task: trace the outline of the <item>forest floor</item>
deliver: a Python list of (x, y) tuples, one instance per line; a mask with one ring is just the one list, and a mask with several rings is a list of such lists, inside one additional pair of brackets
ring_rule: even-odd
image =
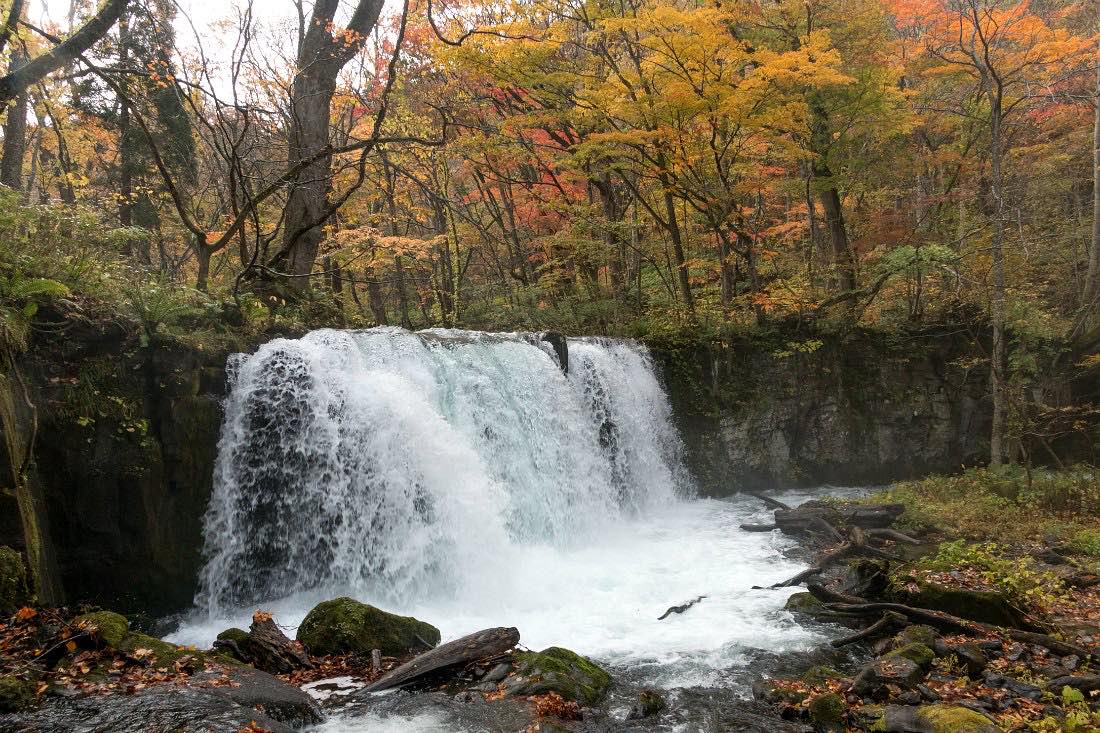
[[(856, 632), (832, 645), (864, 644), (875, 658), (848, 671), (816, 667), (798, 678), (761, 680), (753, 690), (757, 698), (776, 705), (784, 718), (808, 722), (818, 730), (959, 733), (970, 731), (1100, 732), (1100, 482), (1089, 467), (1058, 472), (978, 471), (897, 484), (856, 503), (812, 502), (787, 513), (775, 512), (781, 529), (798, 531), (797, 521), (815, 521), (802, 536), (816, 549), (820, 571), (802, 579), (810, 591), (793, 595), (787, 606), (801, 619), (850, 625)], [(891, 507), (899, 516), (885, 529), (865, 520), (868, 508)], [(827, 520), (817, 524), (814, 512)]]

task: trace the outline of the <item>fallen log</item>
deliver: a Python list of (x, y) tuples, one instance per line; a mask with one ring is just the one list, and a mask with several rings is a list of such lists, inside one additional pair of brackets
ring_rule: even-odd
[(819, 517), (815, 517), (811, 522), (808, 528), (811, 531), (818, 530), (834, 541), (839, 542), (843, 542), (845, 538), (832, 524)]
[(765, 503), (770, 508), (778, 510), (791, 510), (792, 508), (788, 505), (778, 500), (760, 493), (752, 491), (745, 491), (744, 493)]
[(740, 529), (750, 532), (769, 532), (777, 529), (777, 524), (754, 524), (746, 523), (740, 525)]
[(516, 628), (498, 627), (481, 631), (441, 645), (422, 654), (392, 670), (364, 689), (369, 692), (380, 691), (404, 686), (424, 679), (453, 666), (462, 665), (483, 658), (497, 656), (514, 648), (519, 641), (520, 635)]
[(857, 604), (866, 602), (864, 599), (837, 591), (827, 587), (819, 583), (807, 583), (807, 590), (815, 597), (824, 603), (850, 603)]
[(876, 635), (884, 633), (893, 627), (907, 624), (906, 618), (901, 614), (892, 611), (888, 611), (883, 615), (881, 619), (865, 629), (852, 635), (833, 640), (829, 643), (835, 648), (840, 648), (847, 645), (858, 642)]
[[(811, 567), (784, 581), (772, 585), (770, 588), (774, 589), (797, 586), (807, 579), (823, 573), (826, 569), (823, 567)], [(754, 588), (760, 588), (755, 585)]]
[(258, 611), (254, 615), (248, 634), (237, 640), (228, 639), (215, 641), (213, 647), (230, 652), (232, 656), (261, 670), (273, 674), (285, 674), (300, 669), (313, 668), (308, 655), (299, 643), (288, 638), (276, 624), (269, 613)]
[(1085, 693), (1100, 690), (1100, 675), (1079, 675), (1055, 678), (1048, 681), (1046, 686), (1048, 690), (1054, 693), (1060, 693), (1063, 687), (1068, 687), (1073, 688)]
[(906, 544), (917, 545), (923, 544), (921, 541), (907, 535), (891, 528), (868, 528), (866, 531), (869, 536), (878, 538), (891, 540), (895, 542)]
[(834, 525), (856, 526), (866, 529), (886, 529), (904, 513), (904, 505), (898, 504), (825, 504), (818, 502), (809, 502), (793, 509), (777, 509), (774, 514), (776, 523), (781, 530), (788, 533), (803, 533), (811, 529), (815, 521), (819, 519)]
[(707, 596), (701, 595), (694, 599), (689, 601), (682, 605), (669, 607), (657, 620), (663, 620), (673, 613), (681, 614), (705, 598)]

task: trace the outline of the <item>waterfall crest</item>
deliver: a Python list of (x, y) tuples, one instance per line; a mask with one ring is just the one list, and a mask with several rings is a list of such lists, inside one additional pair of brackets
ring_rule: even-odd
[(569, 546), (611, 521), (665, 504), (690, 491), (670, 408), (645, 348), (633, 342), (601, 339), (568, 339), (569, 373), (564, 374), (550, 345), (533, 335), (434, 330), (413, 333), (393, 327), (358, 331), (317, 330), (298, 340), (278, 339), (230, 362), (230, 386), (211, 501), (205, 520), (205, 565), (196, 604), (210, 614), (311, 589), (358, 594), (399, 604), (461, 590), (465, 594), (504, 592), (501, 569), (526, 545)]

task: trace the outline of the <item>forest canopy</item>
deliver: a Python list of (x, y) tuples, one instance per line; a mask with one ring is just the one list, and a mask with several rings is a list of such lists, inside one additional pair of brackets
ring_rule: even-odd
[(1026, 387), (1065, 368), (1090, 370), (1099, 364), (1100, 224), (1097, 10), (1093, 4), (1056, 0), (518, 0), (510, 2), (284, 0), (285, 8), (238, 0), (208, 29), (171, 0), (72, 1), (63, 21), (38, 20), (34, 2), (1, 2), (3, 133), (0, 260), (7, 346), (20, 346), (41, 304), (52, 297), (120, 302), (152, 333), (189, 313), (241, 323), (279, 323), (558, 330), (648, 337), (685, 332), (721, 335), (793, 323), (804, 329), (906, 328), (957, 322), (985, 329), (993, 409), (992, 463), (1012, 456), (1024, 416), (1044, 400)]

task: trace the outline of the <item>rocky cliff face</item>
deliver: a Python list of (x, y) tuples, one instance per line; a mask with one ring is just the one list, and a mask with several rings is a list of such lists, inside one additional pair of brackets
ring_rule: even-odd
[[(61, 338), (42, 338), (19, 365), (38, 413), (30, 479), (39, 491), (48, 530), (42, 539), (56, 575), (51, 602), (88, 600), (115, 609), (159, 615), (189, 606), (200, 564), (202, 518), (210, 491), (220, 423), (220, 396), (224, 388), (225, 354), (163, 344), (143, 345), (134, 330), (110, 323), (72, 323)], [(17, 525), (0, 522), (0, 543), (28, 550)], [(13, 497), (0, 498), (0, 510), (19, 512)]]
[(985, 368), (972, 341), (963, 334), (932, 332), (901, 339), (873, 333), (857, 333), (842, 339), (743, 339), (720, 344), (656, 348), (693, 468), (705, 494), (723, 496), (741, 489), (839, 484), (860, 485), (953, 470), (983, 462), (988, 450), (989, 416)]
[[(38, 413), (31, 472), (43, 532), (37, 550), (48, 562), (55, 600), (89, 601), (126, 612), (159, 616), (190, 606), (201, 561), (202, 519), (210, 493), (221, 420), (220, 402), (225, 388), (225, 352), (171, 343), (145, 344), (133, 328), (105, 322), (70, 322), (59, 335), (42, 338), (19, 365)], [(966, 368), (974, 353), (966, 339), (939, 334), (901, 344), (880, 335), (860, 334), (841, 341), (746, 340), (714, 345), (654, 346), (655, 359), (662, 365), (693, 468), (705, 493), (723, 496), (742, 488), (843, 483), (871, 483), (935, 471), (946, 471), (980, 460), (986, 449), (988, 429), (983, 367)], [(0, 494), (0, 542), (25, 550), (14, 496)], [(26, 445), (29, 419), (22, 413), (4, 423), (11, 445)]]

